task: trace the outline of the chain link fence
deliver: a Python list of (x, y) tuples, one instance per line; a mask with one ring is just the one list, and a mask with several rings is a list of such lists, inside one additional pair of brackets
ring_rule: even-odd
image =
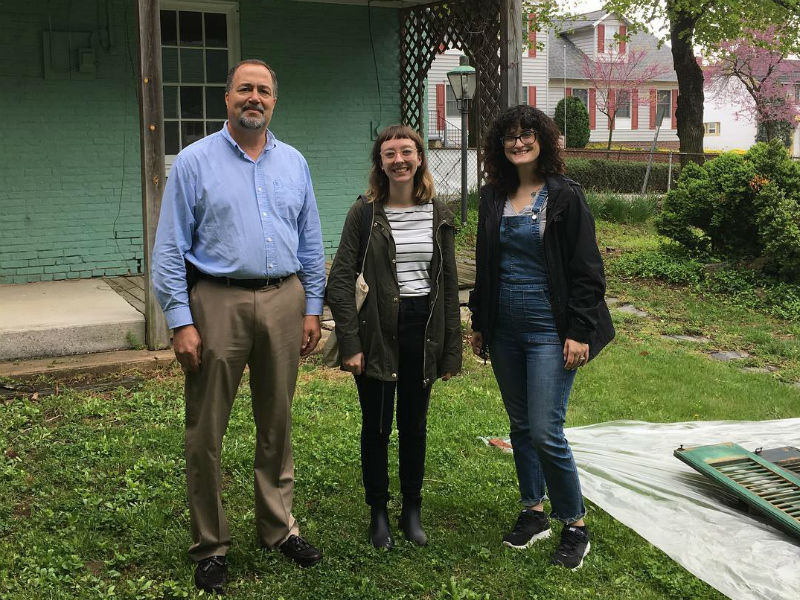
[[(674, 151), (576, 149), (575, 149), (564, 150), (564, 156), (567, 166), (567, 175), (580, 183), (588, 190), (631, 194), (664, 193), (673, 188), (679, 175), (683, 157), (710, 159), (717, 157), (716, 153), (691, 154)], [(461, 196), (461, 152), (459, 147), (444, 147), (440, 138), (429, 138), (428, 163), (434, 179), (437, 193), (442, 199), (454, 199)], [(471, 148), (468, 152), (468, 189), (475, 189), (477, 185), (477, 151)], [(448, 134), (448, 140), (452, 140), (454, 134)]]

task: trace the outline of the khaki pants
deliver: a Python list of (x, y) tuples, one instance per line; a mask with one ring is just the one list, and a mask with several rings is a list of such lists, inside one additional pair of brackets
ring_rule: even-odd
[(305, 301), (304, 290), (298, 278), (294, 275), (277, 286), (256, 290), (245, 289), (200, 279), (191, 291), (190, 302), (193, 317), (202, 341), (201, 367), (198, 373), (187, 374), (185, 384), (186, 410), (185, 449), (188, 491), (193, 541), (188, 553), (196, 561), (214, 555), (225, 555), (230, 545), (230, 536), (221, 498), (220, 452), (232, 405), (245, 365), (249, 365), (253, 412), (257, 433), (254, 467), (255, 475), (255, 510), (258, 539), (262, 545), (273, 548), (298, 532), (298, 527), (291, 513), (294, 481), (291, 441), (291, 403), (296, 385)]

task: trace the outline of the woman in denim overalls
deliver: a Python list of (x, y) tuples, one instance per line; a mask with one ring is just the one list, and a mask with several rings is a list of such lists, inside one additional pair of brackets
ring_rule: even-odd
[(551, 561), (571, 569), (578, 568), (591, 547), (584, 519), (585, 510), (577, 469), (563, 429), (569, 394), (578, 368), (586, 364), (614, 335), (603, 297), (605, 288), (602, 264), (594, 236), (593, 221), (579, 185), (563, 176), (564, 166), (558, 145), (559, 132), (554, 122), (542, 112), (526, 105), (505, 110), (487, 134), (485, 153), (489, 184), (482, 189), (476, 253), (476, 286), (469, 301), (473, 314), (472, 351), (483, 357), (488, 349), (492, 365), (511, 424), (511, 437), (523, 510), (502, 543), (521, 550), (550, 535), (550, 523), (542, 505), (547, 495), (551, 502), (551, 517), (564, 523), (561, 541)]

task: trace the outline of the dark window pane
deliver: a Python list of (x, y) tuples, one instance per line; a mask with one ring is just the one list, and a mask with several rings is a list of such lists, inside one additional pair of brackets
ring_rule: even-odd
[(177, 99), (178, 97), (178, 88), (175, 86), (163, 86), (163, 93), (164, 115), (165, 118), (178, 118), (178, 113)]
[(161, 40), (162, 45), (177, 45), (177, 13), (174, 11), (160, 10)]
[(226, 15), (217, 13), (204, 13), (205, 23), (205, 46), (227, 47), (227, 36)]
[(180, 88), (180, 113), (182, 119), (193, 118), (203, 118), (202, 101), (202, 87), (197, 86), (185, 87)]
[(217, 132), (221, 129), (224, 124), (224, 121), (210, 121), (206, 123), (206, 129), (207, 135)]
[(178, 121), (168, 121), (164, 123), (165, 149), (165, 155), (174, 155), (178, 153), (180, 149), (178, 130)]
[(205, 117), (208, 119), (225, 119), (227, 116), (227, 111), (224, 99), (224, 88), (220, 87), (205, 87), (206, 107), (206, 113)]
[(191, 45), (198, 46), (202, 45), (202, 13), (196, 12), (181, 11), (179, 14), (179, 23), (180, 41), (181, 45)]
[(190, 49), (182, 48), (180, 51), (181, 75), (181, 83), (201, 83), (204, 81), (203, 66), (203, 49)]
[(226, 81), (228, 69), (228, 54), (226, 50), (206, 50), (206, 82), (211, 83), (221, 83)]
[(190, 144), (204, 137), (204, 125), (202, 121), (182, 121), (181, 126), (182, 148), (184, 148)]
[(178, 57), (178, 49), (174, 48), (162, 48), (162, 78), (164, 82), (179, 82)]

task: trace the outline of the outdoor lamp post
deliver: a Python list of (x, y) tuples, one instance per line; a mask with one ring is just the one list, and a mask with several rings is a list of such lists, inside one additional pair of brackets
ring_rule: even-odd
[(461, 203), (461, 218), (462, 224), (466, 224), (467, 218), (467, 142), (469, 103), (474, 97), (476, 86), (476, 72), (473, 66), (469, 66), (467, 56), (461, 56), (459, 67), (447, 73), (448, 79), (461, 112), (461, 166), (462, 170)]

